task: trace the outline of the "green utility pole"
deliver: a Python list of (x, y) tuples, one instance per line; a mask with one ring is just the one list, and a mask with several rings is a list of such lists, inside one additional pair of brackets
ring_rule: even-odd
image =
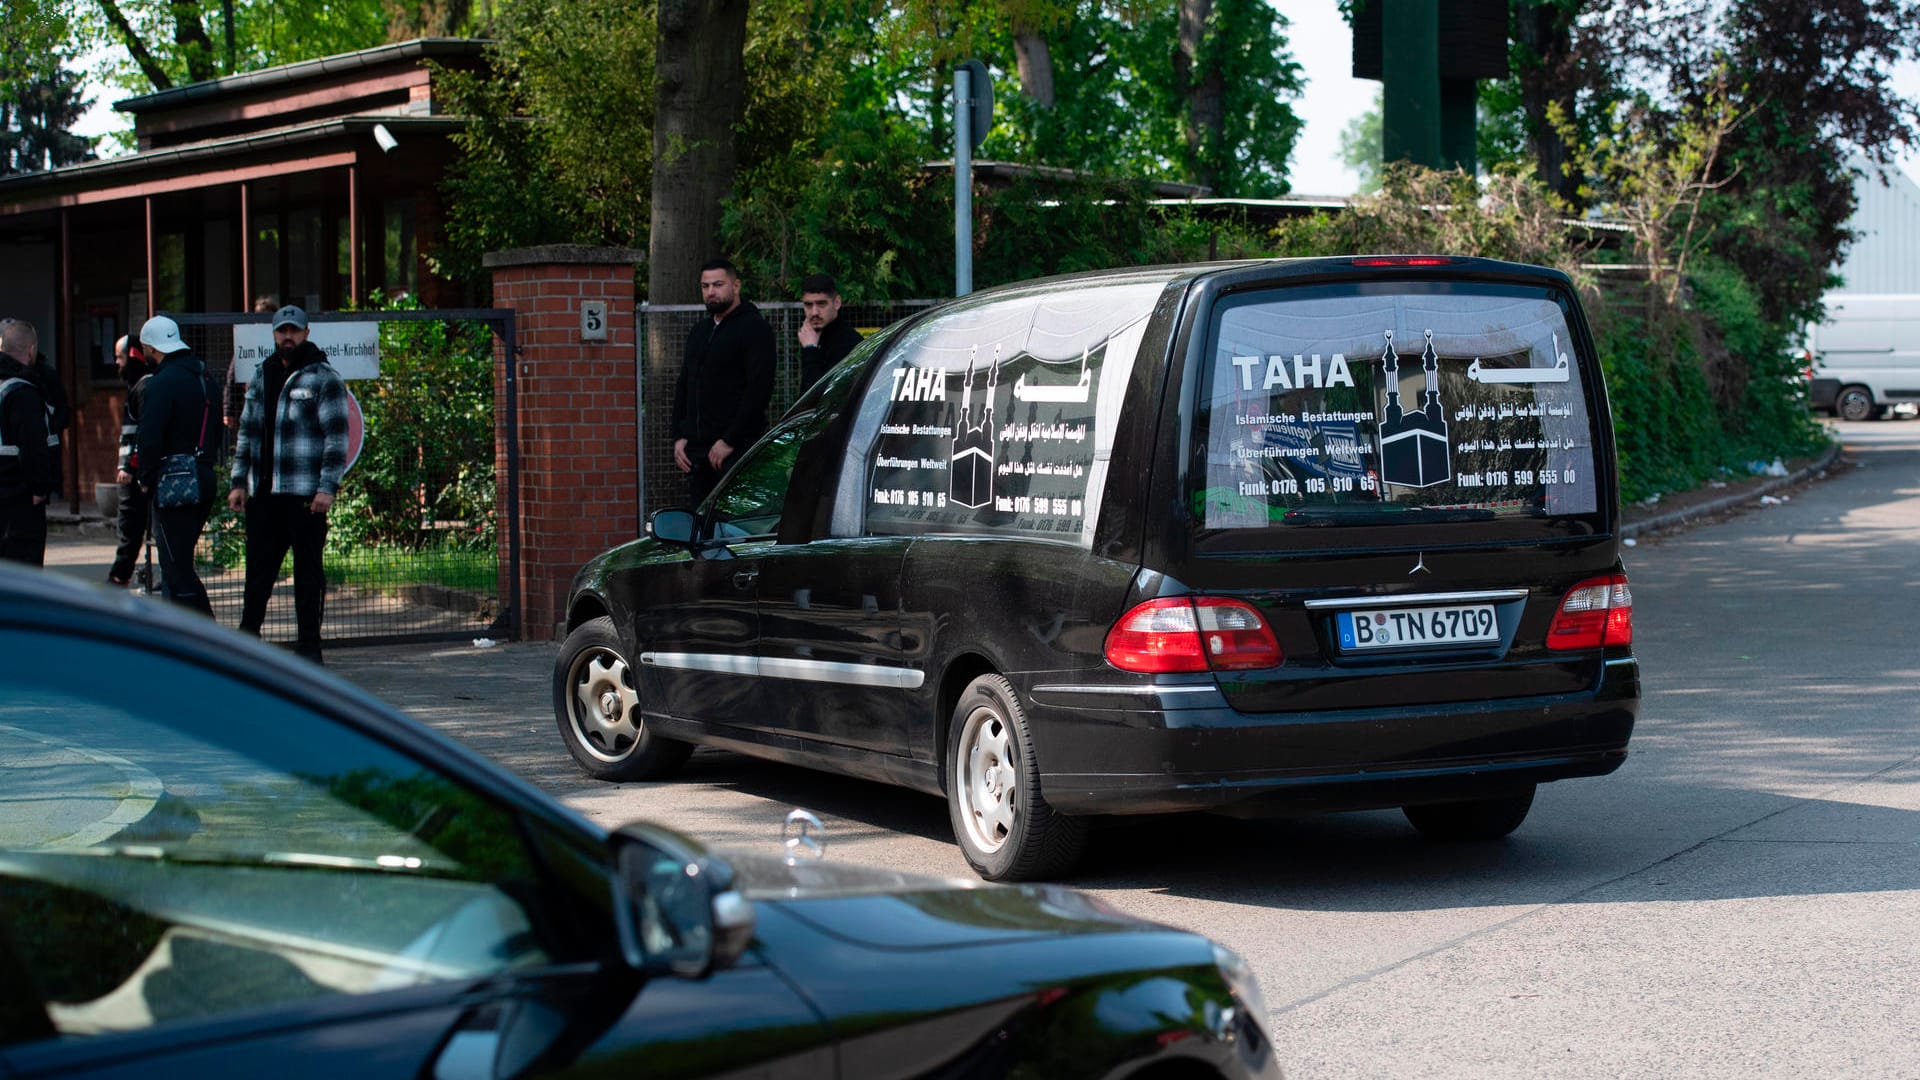
[(1382, 7), (1380, 47), (1383, 94), (1383, 162), (1403, 160), (1430, 167), (1441, 166), (1441, 83), (1439, 75), (1439, 0), (1376, 0)]
[(1358, 0), (1354, 8), (1353, 75), (1383, 82), (1383, 162), (1403, 160), (1431, 167), (1458, 167), (1471, 174), (1477, 167), (1477, 81), (1507, 77), (1508, 0)]

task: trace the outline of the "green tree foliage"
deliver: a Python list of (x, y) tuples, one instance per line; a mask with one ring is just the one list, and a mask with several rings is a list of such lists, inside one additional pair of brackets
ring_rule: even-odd
[[(1193, 156), (1183, 136), (1184, 89), (1173, 71), (1176, 0), (1007, 0), (898, 4), (845, 0), (761, 0), (751, 8), (747, 46), (748, 99), (738, 145), (740, 156), (723, 224), (723, 244), (746, 269), (754, 296), (792, 295), (800, 277), (816, 270), (835, 272), (855, 298), (933, 296), (951, 290), (951, 180), (923, 166), (953, 153), (945, 126), (953, 60), (978, 54), (993, 70), (998, 108), (980, 157), (1079, 170), (1121, 180), (1063, 187), (1057, 195), (1109, 194), (1139, 180), (1187, 180), (1210, 167), (1227, 193), (1268, 196), (1285, 190), (1284, 167), (1300, 127), (1285, 99), (1299, 91), (1298, 67), (1284, 52), (1284, 20), (1258, 0), (1217, 0), (1201, 58), (1222, 75), (1226, 106), (1222, 137), (1204, 161)], [(485, 250), (557, 241), (645, 246), (650, 168), (652, 6), (596, 0), (519, 0), (496, 13), (493, 80), (444, 76), (452, 101), (478, 120), (459, 140), (463, 155), (450, 180), (449, 244), (438, 269), (453, 276), (473, 275)], [(994, 255), (1019, 245), (982, 234), (979, 279), (1093, 258), (1043, 233), (1022, 238), (1033, 254), (1005, 264)], [(1043, 41), (1053, 94), (1050, 104), (1025, 94), (1018, 72), (1021, 39)], [(988, 222), (1001, 193), (982, 191), (975, 202)], [(1116, 240), (1105, 257), (1140, 248)]]
[(93, 156), (92, 140), (70, 133), (89, 102), (81, 96), (80, 75), (72, 69), (73, 58), (70, 53), (71, 21), (63, 9), (37, 0), (0, 0), (0, 15), (9, 31), (0, 41), (0, 175), (43, 170), (87, 160)]
[(1382, 91), (1377, 88), (1369, 108), (1350, 120), (1338, 137), (1342, 163), (1359, 177), (1358, 191), (1363, 194), (1372, 194), (1380, 190), (1382, 179), (1383, 127), (1384, 117)]
[(449, 201), (445, 246), (433, 259), (433, 269), (444, 276), (473, 281), (479, 274), (481, 256), (488, 251), (553, 241), (644, 246), (651, 184), (654, 25), (652, 6), (615, 0), (529, 0), (502, 8), (492, 26), (491, 72), (479, 74), (440, 68), (433, 75), (451, 110), (472, 120), (454, 139), (461, 153), (443, 186)]
[[(485, 323), (451, 323), (431, 320), (381, 322), (381, 378), (358, 385), (367, 436), (360, 458), (349, 473), (331, 517), (329, 549), (342, 554), (371, 545), (412, 550), (447, 544), (477, 549), (491, 548), (495, 533), (493, 334)], [(418, 310), (418, 300), (410, 299), (384, 306), (385, 310)]]

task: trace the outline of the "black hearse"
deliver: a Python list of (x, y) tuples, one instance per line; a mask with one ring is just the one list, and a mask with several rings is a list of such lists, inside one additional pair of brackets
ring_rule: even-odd
[(1106, 272), (1013, 285), (951, 302), (870, 338), (745, 453), (702, 507), (655, 513), (651, 534), (592, 560), (575, 579), (554, 689), (558, 728), (586, 772), (609, 780), (666, 776), (698, 743), (896, 783), (947, 797), (960, 847), (982, 877), (1013, 880), (1063, 874), (1080, 852), (1087, 817), (1205, 808), (1248, 814), (1399, 806), (1428, 837), (1496, 839), (1521, 824), (1539, 782), (1609, 773), (1622, 763), (1639, 703), (1610, 418), (1599, 365), (1574, 286), (1558, 271), (1477, 259), (1414, 256), (1295, 260)]

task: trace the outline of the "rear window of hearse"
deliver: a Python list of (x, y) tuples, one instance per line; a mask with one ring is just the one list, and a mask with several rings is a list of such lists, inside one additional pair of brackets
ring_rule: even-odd
[(1590, 365), (1578, 359), (1562, 307), (1544, 288), (1451, 284), (1347, 286), (1248, 293), (1226, 297), (1214, 308), (1195, 445), (1204, 455), (1193, 496), (1197, 519), (1208, 529), (1550, 517), (1593, 513), (1597, 503), (1593, 425), (1585, 382)]

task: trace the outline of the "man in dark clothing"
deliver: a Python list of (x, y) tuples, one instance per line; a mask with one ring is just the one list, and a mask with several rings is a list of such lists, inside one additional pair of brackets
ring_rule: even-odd
[(9, 318), (0, 321), (0, 335), (4, 335), (9, 327), (17, 325), (35, 342), (31, 354), (18, 357), (27, 368), (27, 376), (37, 388), (46, 407), (48, 434), (53, 448), (54, 490), (57, 495), (63, 485), (63, 463), (60, 451), (61, 440), (70, 424), (72, 413), (66, 388), (53, 362), (38, 351), (37, 333), (31, 323)]
[(116, 527), (118, 541), (115, 558), (108, 574), (109, 584), (124, 586), (130, 584), (149, 522), (149, 506), (146, 494), (134, 480), (138, 465), (136, 439), (142, 383), (152, 372), (141, 346), (123, 335), (115, 344), (115, 366), (128, 391), (122, 407), (118, 458)]
[(835, 280), (829, 274), (815, 273), (802, 280), (801, 291), (803, 321), (797, 333), (800, 349), (801, 382), (799, 390), (803, 393), (843, 359), (862, 341), (862, 335), (850, 323), (839, 318), (842, 302)]
[[(163, 593), (167, 599), (212, 617), (210, 601), (194, 564), (194, 551), (211, 511), (216, 492), (213, 466), (222, 424), (213, 414), (220, 401), (203, 362), (180, 339), (177, 322), (166, 316), (154, 316), (143, 325), (139, 338), (145, 352), (156, 359), (158, 368), (143, 386), (135, 438), (136, 480), (149, 499)], [(183, 505), (165, 506), (166, 499), (158, 494), (165, 459), (177, 455), (193, 455), (199, 500)]]
[(767, 408), (772, 392), (775, 361), (775, 340), (771, 327), (753, 304), (740, 300), (740, 274), (729, 261), (720, 258), (705, 265), (699, 275), (703, 301), (712, 318), (700, 320), (689, 334), (683, 366), (676, 387), (672, 424), (675, 463), (687, 477), (693, 503), (698, 507), (716, 484), (730, 457), (756, 440), (768, 427)]
[(0, 559), (43, 566), (46, 540), (46, 504), (58, 487), (57, 448), (49, 430), (49, 408), (33, 376), (31, 362), (38, 349), (37, 331), (25, 321), (11, 320), (0, 326)]
[(231, 509), (246, 514), (246, 578), (240, 630), (258, 635), (287, 550), (293, 551), (298, 654), (320, 663), (325, 581), (322, 560), (329, 512), (346, 471), (349, 434), (348, 390), (339, 374), (309, 339), (306, 312), (293, 304), (276, 311), (272, 326), (276, 351), (260, 365), (249, 382), (239, 425), (228, 501)]

